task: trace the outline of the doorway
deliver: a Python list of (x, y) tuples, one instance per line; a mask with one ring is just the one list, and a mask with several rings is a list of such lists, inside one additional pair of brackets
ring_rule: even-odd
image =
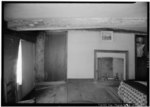
[(52, 31), (54, 32), (47, 31), (46, 34), (45, 46), (44, 57), (44, 64), (45, 78), (44, 76), (45, 80), (46, 81), (62, 81), (66, 80), (67, 70), (67, 31)]
[(35, 59), (35, 47), (34, 43), (29, 42), (24, 40), (20, 40), (19, 48), (18, 53), (17, 69), (16, 73), (17, 79), (16, 81), (17, 85), (17, 93), (18, 97), (17, 99), (18, 101), (22, 99), (25, 96), (34, 88), (35, 84), (35, 79), (34, 81), (35, 77), (34, 69)]

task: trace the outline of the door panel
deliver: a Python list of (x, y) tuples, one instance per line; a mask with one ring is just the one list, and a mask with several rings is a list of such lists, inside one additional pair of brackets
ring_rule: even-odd
[(22, 97), (23, 97), (29, 93), (34, 87), (34, 83), (36, 82), (34, 82), (35, 76), (34, 72), (35, 56), (35, 48), (33, 43), (22, 40), (21, 43), (22, 41)]
[(57, 81), (64, 80), (66, 79), (67, 65), (67, 52), (66, 48), (68, 47), (66, 45), (67, 41), (66, 43), (67, 37), (67, 32), (46, 32), (45, 49), (45, 61), (44, 59), (45, 63), (44, 64), (45, 68), (44, 66), (45, 72), (45, 80), (48, 81)]

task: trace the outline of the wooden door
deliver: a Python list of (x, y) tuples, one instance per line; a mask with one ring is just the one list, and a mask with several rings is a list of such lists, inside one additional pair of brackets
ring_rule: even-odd
[(64, 80), (66, 79), (67, 69), (67, 32), (63, 31), (59, 31), (61, 32), (46, 32), (45, 49), (44, 63), (45, 75), (45, 80), (48, 81), (59, 81)]
[(29, 42), (24, 40), (20, 41), (22, 42), (22, 85), (21, 89), (22, 91), (21, 95), (22, 94), (21, 96), (22, 98), (26, 95), (34, 88), (35, 84), (35, 75), (34, 71), (35, 57), (35, 48), (34, 43)]
[(137, 58), (136, 66), (137, 68), (135, 69), (137, 69), (135, 74), (136, 76), (135, 75), (137, 81), (138, 80), (147, 80), (147, 67), (146, 58)]

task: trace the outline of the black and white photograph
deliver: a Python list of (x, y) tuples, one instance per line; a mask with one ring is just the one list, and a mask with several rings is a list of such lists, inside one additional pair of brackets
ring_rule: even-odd
[(149, 106), (149, 2), (82, 2), (76, 1), (72, 2), (66, 1), (67, 2), (56, 1), (46, 2), (42, 1), (32, 2), (27, 1), (22, 2), (16, 1), (11, 2), (9, 1), (2, 1), (2, 75), (1, 90), (2, 96), (1, 98), (2, 106), (27, 105), (40, 105), (44, 106), (51, 105), (81, 105), (114, 106)]

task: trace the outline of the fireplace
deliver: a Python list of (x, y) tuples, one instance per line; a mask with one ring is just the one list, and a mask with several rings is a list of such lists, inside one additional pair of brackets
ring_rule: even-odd
[(128, 51), (124, 51), (112, 50), (95, 50), (94, 53), (95, 67), (93, 68), (95, 68), (94, 72), (95, 70), (94, 76), (95, 80), (104, 80), (102, 81), (111, 80), (119, 80), (119, 81), (123, 80), (127, 80), (128, 78), (128, 61), (127, 63), (128, 59)]

